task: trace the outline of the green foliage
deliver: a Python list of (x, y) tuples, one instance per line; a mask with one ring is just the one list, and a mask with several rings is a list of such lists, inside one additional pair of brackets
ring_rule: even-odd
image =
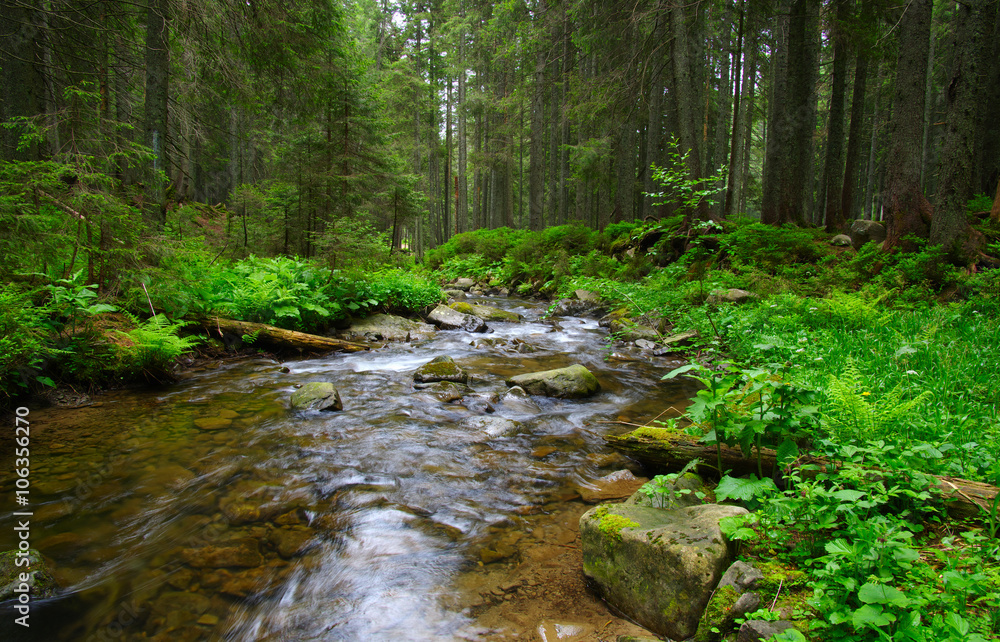
[(337, 315), (340, 309), (340, 303), (330, 300), (325, 291), (330, 278), (330, 271), (297, 258), (281, 257), (266, 259), (251, 256), (231, 266), (216, 278), (214, 291), (220, 293), (223, 298), (219, 311), (245, 321), (264, 323), (294, 329), (315, 328)]
[[(888, 438), (906, 424), (905, 420), (916, 407), (931, 399), (930, 391), (924, 391), (910, 399), (903, 399), (910, 392), (901, 383), (886, 393), (882, 399), (873, 400), (862, 374), (850, 360), (840, 376), (831, 375), (827, 389), (830, 402), (824, 415), (824, 422), (832, 438), (845, 443), (851, 441), (862, 442)], [(900, 350), (914, 350), (906, 346)]]
[(443, 299), (440, 287), (429, 279), (400, 270), (386, 270), (367, 274), (335, 275), (331, 285), (331, 296), (339, 300), (338, 307), (353, 313), (361, 313), (377, 310), (388, 312), (414, 312), (439, 303)]
[(0, 282), (0, 396), (6, 398), (28, 389), (29, 383), (36, 381), (51, 383), (52, 381), (38, 375), (36, 368), (51, 351), (46, 341), (48, 306), (35, 306), (30, 292), (22, 291), (10, 285)]
[(715, 202), (711, 198), (724, 191), (726, 173), (725, 168), (720, 168), (714, 175), (699, 179), (690, 178), (688, 166), (689, 149), (681, 153), (679, 140), (673, 136), (666, 142), (667, 150), (668, 164), (662, 167), (652, 165), (653, 179), (661, 186), (661, 191), (645, 194), (654, 199), (653, 206), (672, 204), (684, 214), (693, 213), (701, 203), (706, 202), (710, 205)]
[(50, 328), (56, 331), (61, 335), (64, 331), (75, 332), (79, 321), (101, 313), (116, 311), (115, 306), (97, 302), (97, 284), (86, 285), (82, 283), (82, 270), (77, 272), (67, 279), (60, 279), (46, 288), (51, 298), (48, 307), (53, 318), (49, 323)]
[(991, 210), (993, 203), (993, 199), (991, 196), (984, 194), (978, 194), (968, 200), (966, 208), (969, 213), (987, 212)]
[(639, 489), (649, 500), (654, 507), (663, 508), (670, 507), (677, 497), (693, 494), (700, 499), (705, 498), (705, 493), (701, 491), (693, 491), (688, 488), (678, 488), (676, 482), (685, 476), (691, 470), (696, 468), (700, 460), (696, 458), (687, 463), (679, 472), (662, 475), (656, 475)]
[(820, 256), (816, 232), (788, 224), (778, 227), (757, 222), (736, 224), (733, 230), (721, 236), (720, 241), (721, 247), (728, 252), (734, 262), (743, 265), (753, 265), (773, 273), (779, 266), (816, 261)]
[(176, 358), (189, 351), (201, 341), (198, 337), (181, 337), (177, 335), (178, 330), (188, 324), (184, 322), (170, 322), (164, 315), (158, 314), (139, 324), (133, 329), (126, 332), (117, 332), (122, 340), (116, 346), (119, 358), (119, 374), (131, 378), (143, 378), (160, 381), (169, 371), (170, 366)]

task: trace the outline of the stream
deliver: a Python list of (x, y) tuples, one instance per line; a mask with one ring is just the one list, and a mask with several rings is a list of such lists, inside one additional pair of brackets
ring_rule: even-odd
[[(646, 422), (671, 405), (681, 407), (690, 392), (659, 378), (677, 363), (635, 352), (609, 353), (606, 331), (592, 318), (545, 317), (539, 302), (484, 298), (478, 301), (523, 314), (522, 323), (492, 323), (490, 335), (445, 330), (420, 343), (392, 343), (373, 351), (278, 363), (264, 358), (214, 363), (186, 374), (180, 382), (159, 389), (111, 392), (82, 409), (43, 409), (31, 411), (31, 544), (49, 559), (62, 589), (57, 597), (32, 602), (30, 634), (13, 624), (11, 604), (0, 608), (0, 638), (7, 640), (490, 640), (504, 636), (480, 621), (467, 593), (469, 575), (503, 564), (517, 564), (526, 548), (562, 535), (550, 528), (568, 505), (584, 510), (574, 489), (629, 464), (604, 446), (602, 435), (623, 429), (614, 420)], [(498, 401), (508, 376), (575, 364), (583, 364), (599, 378), (602, 392), (583, 401), (532, 397), (537, 409)], [(474, 394), (459, 402), (444, 402), (413, 384), (413, 371), (440, 354), (451, 356), (469, 375)], [(345, 407), (341, 412), (291, 412), (287, 400), (298, 384), (328, 380), (338, 388)], [(502, 436), (469, 427), (470, 417), (501, 417), (522, 423), (519, 432)], [(0, 551), (17, 548), (13, 517), (6, 510), (0, 528)], [(0, 497), (14, 497), (13, 457), (5, 455)]]

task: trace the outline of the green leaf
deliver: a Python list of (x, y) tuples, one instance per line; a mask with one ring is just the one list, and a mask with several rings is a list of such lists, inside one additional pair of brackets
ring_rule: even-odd
[(842, 489), (844, 490), (839, 490), (833, 493), (833, 497), (842, 502), (854, 503), (866, 495), (866, 493), (860, 491), (849, 489)]
[(858, 599), (867, 604), (889, 604), (900, 607), (906, 607), (910, 602), (903, 592), (893, 587), (881, 584), (875, 584), (870, 582), (861, 586), (858, 593)]
[(777, 491), (777, 487), (770, 478), (758, 479), (753, 475), (749, 479), (735, 478), (727, 475), (721, 479), (716, 489), (716, 495), (719, 500), (734, 499), (745, 501)]
[(668, 374), (661, 377), (661, 380), (669, 380), (675, 378), (680, 375), (684, 374), (692, 370), (697, 369), (704, 368), (700, 364), (695, 363), (682, 366), (677, 368), (669, 372)]
[(792, 439), (787, 439), (778, 446), (776, 453), (776, 461), (779, 466), (783, 466), (795, 460), (799, 455), (799, 450), (797, 445)]
[(868, 627), (875, 628), (889, 625), (897, 619), (892, 614), (884, 613), (881, 606), (874, 606), (867, 604), (854, 612), (852, 616), (852, 624), (857, 629)]
[(909, 354), (913, 354), (917, 353), (917, 350), (907, 345), (904, 345), (895, 352), (895, 356), (898, 357)]
[(824, 548), (828, 554), (833, 555), (852, 556), (855, 552), (853, 547), (844, 540), (839, 538), (825, 544)]

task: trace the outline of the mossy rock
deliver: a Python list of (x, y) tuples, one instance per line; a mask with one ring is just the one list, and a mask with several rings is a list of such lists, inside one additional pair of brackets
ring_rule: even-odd
[(304, 385), (291, 396), (290, 402), (293, 410), (329, 410), (338, 411), (344, 408), (338, 391), (331, 383), (323, 382), (311, 382)]
[(467, 384), (469, 376), (463, 369), (458, 366), (450, 356), (442, 355), (421, 366), (414, 374), (414, 382), (419, 383), (448, 382)]
[(719, 519), (746, 513), (744, 508), (711, 504), (670, 510), (614, 503), (589, 510), (580, 519), (584, 574), (596, 583), (608, 603), (654, 633), (674, 639), (686, 639), (696, 633), (700, 617), (730, 560), (732, 552), (719, 527)]
[(590, 396), (600, 391), (600, 385), (596, 377), (584, 366), (577, 364), (569, 367), (520, 375), (508, 378), (506, 382), (508, 386), (519, 386), (531, 394), (563, 398), (578, 398)]
[(10, 550), (0, 553), (0, 602), (15, 598), (25, 592), (17, 590), (23, 588), (22, 584), (27, 585), (27, 594), (34, 598), (45, 598), (54, 596), (59, 587), (44, 561), (40, 552), (35, 549), (29, 549), (25, 551)]

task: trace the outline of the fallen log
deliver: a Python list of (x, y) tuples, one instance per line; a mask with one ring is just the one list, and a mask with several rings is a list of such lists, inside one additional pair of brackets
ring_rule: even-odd
[[(644, 426), (623, 435), (607, 435), (603, 438), (612, 447), (644, 463), (656, 464), (671, 470), (678, 470), (695, 458), (701, 459), (704, 467), (714, 472), (717, 455), (716, 446), (699, 443), (696, 438), (682, 432)], [(1000, 492), (1000, 488), (984, 483), (947, 476), (928, 475), (935, 480), (942, 497), (947, 500), (949, 514), (957, 518), (982, 516), (982, 511), (990, 511), (993, 501)], [(758, 474), (757, 450), (753, 450), (749, 458), (745, 457), (739, 448), (722, 446), (722, 467), (735, 476)], [(761, 450), (761, 467), (764, 476), (775, 478), (782, 474), (777, 463), (776, 451), (766, 448)], [(795, 465), (816, 464), (821, 472), (831, 465), (831, 461), (819, 458), (801, 457), (795, 461)], [(880, 475), (887, 471), (872, 471)]]
[(212, 316), (199, 318), (195, 321), (210, 336), (221, 339), (227, 337), (253, 337), (254, 341), (250, 345), (260, 345), (279, 350), (292, 350), (302, 353), (322, 353), (334, 351), (355, 352), (371, 349), (368, 344), (347, 341), (280, 328), (266, 324), (246, 322)]

